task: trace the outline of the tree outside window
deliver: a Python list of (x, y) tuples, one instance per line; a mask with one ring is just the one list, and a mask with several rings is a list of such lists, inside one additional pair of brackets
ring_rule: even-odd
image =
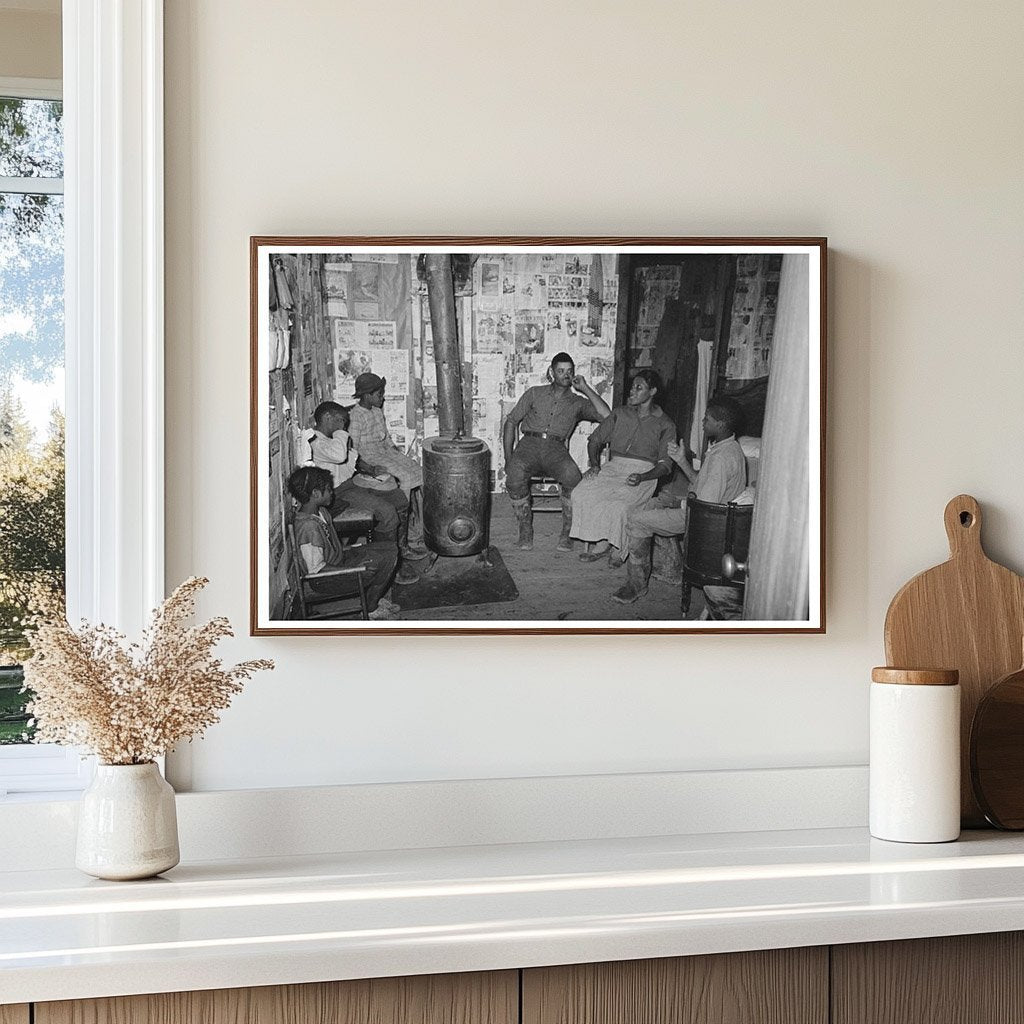
[(31, 728), (23, 707), (29, 695), (21, 693), (21, 661), (31, 653), (31, 635), (25, 621), (34, 609), (53, 602), (63, 603), (65, 572), (63, 364), (64, 359), (63, 282), (64, 237), (62, 104), (58, 101), (0, 96), (0, 744), (22, 743), (31, 739)]

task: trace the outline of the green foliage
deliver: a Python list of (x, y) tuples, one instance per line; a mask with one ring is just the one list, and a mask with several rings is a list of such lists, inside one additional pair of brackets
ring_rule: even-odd
[(30, 648), (24, 618), (35, 608), (63, 599), (65, 579), (65, 547), (64, 420), (60, 413), (54, 412), (49, 436), (41, 450), (35, 449), (19, 401), (8, 392), (0, 398), (0, 570), (0, 660), (21, 661)]
[(35, 725), (29, 726), (29, 717), (24, 707), (27, 695), (21, 692), (23, 681), (23, 674), (20, 666), (0, 667), (0, 744), (19, 744), (31, 739)]

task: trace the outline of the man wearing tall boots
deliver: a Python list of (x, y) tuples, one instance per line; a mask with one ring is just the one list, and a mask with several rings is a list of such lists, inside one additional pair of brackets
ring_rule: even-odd
[[(557, 547), (559, 551), (571, 551), (570, 531), (572, 520), (571, 492), (581, 479), (580, 470), (568, 452), (569, 440), (580, 420), (599, 422), (610, 415), (611, 409), (588, 384), (583, 376), (576, 375), (574, 363), (570, 355), (561, 351), (553, 357), (549, 372), (550, 384), (531, 387), (524, 393), (506, 419), (502, 435), (506, 472), (506, 486), (519, 526), (518, 548), (531, 551), (533, 544), (532, 511), (530, 505), (530, 477), (543, 476), (555, 479), (560, 485), (562, 512), (562, 528)], [(521, 428), (521, 439), (516, 443), (516, 428)]]

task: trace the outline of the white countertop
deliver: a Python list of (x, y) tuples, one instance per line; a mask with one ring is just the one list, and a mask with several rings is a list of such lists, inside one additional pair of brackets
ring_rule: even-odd
[(837, 829), (535, 843), (182, 864), (155, 881), (103, 883), (69, 870), (0, 872), (0, 1004), (67, 998), (505, 968), (1024, 929), (1024, 835), (969, 831), (957, 843), (923, 846), (872, 841), (863, 829)]

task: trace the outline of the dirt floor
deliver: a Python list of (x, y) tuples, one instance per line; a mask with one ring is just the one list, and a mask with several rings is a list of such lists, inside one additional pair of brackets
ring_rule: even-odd
[[(409, 611), (400, 616), (405, 621), (444, 620), (559, 620), (564, 621), (593, 620), (652, 621), (681, 620), (680, 587), (652, 580), (648, 594), (633, 605), (620, 605), (610, 595), (626, 581), (626, 568), (612, 569), (606, 559), (591, 563), (580, 562), (578, 555), (584, 545), (575, 541), (573, 553), (557, 552), (556, 547), (562, 517), (556, 513), (535, 513), (534, 518), (535, 542), (533, 551), (521, 551), (515, 546), (517, 527), (508, 499), (503, 495), (495, 495), (493, 503), (490, 541), (500, 552), (520, 594), (519, 599), (510, 602)], [(698, 619), (704, 605), (702, 590), (695, 589), (686, 619)], [(435, 572), (454, 573), (461, 571), (464, 559), (441, 559)], [(394, 599), (401, 603), (400, 587), (395, 589)]]

